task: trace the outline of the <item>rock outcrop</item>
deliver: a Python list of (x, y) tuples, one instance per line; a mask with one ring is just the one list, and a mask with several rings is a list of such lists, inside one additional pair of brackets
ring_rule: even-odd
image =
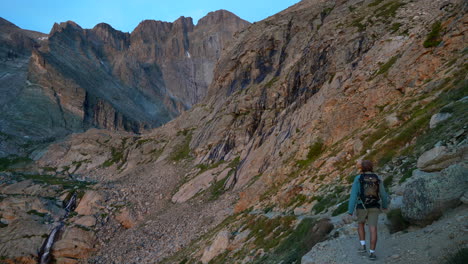
[(460, 199), (464, 194), (468, 187), (468, 166), (461, 164), (455, 164), (439, 172), (427, 173), (415, 171), (416, 175), (405, 186), (405, 190), (403, 194), (403, 203), (401, 208), (403, 217), (414, 224), (422, 225), (426, 225), (439, 218), (446, 211), (460, 204)]
[(420, 170), (429, 172), (434, 171), (439, 171), (444, 169), (451, 165), (468, 159), (468, 147), (466, 144), (456, 148), (450, 149), (445, 146), (437, 146), (423, 153), (419, 158), (417, 162), (417, 165)]
[[(462, 0), (444, 1), (420, 0), (344, 1), (305, 0), (276, 15), (242, 29), (221, 55), (207, 97), (172, 121), (143, 135), (92, 129), (52, 145), (37, 163), (40, 167), (53, 167), (78, 177), (89, 177), (99, 182), (105, 205), (105, 220), (96, 224), (99, 248), (88, 261), (99, 263), (117, 262), (122, 263), (196, 263), (203, 259), (218, 263), (250, 263), (260, 261), (271, 263), (298, 262), (306, 251), (317, 242), (327, 237), (331, 224), (327, 223), (317, 240), (312, 234), (319, 231), (314, 219), (331, 218), (344, 212), (350, 188), (349, 175), (356, 175), (355, 164), (358, 159), (373, 159), (388, 188), (399, 188), (402, 182), (416, 189), (412, 203), (406, 198), (405, 190), (394, 191), (403, 198), (394, 208), (412, 207), (407, 211), (423, 212), (425, 219), (413, 219), (413, 223), (439, 217), (441, 204), (450, 207), (458, 205), (465, 195), (455, 187), (456, 198), (439, 191), (454, 187), (455, 178), (445, 185), (436, 183), (452, 172), (458, 180), (465, 170), (451, 170), (465, 165), (447, 163), (440, 167), (443, 172), (432, 172), (427, 176), (411, 175), (421, 154), (435, 146), (462, 147), (466, 144), (466, 107), (459, 99), (466, 97), (465, 42), (468, 4)], [(430, 118), (443, 109), (452, 113), (450, 118), (431, 129)], [(132, 214), (118, 215), (127, 207), (138, 217), (137, 226), (127, 228), (121, 224)], [(148, 28), (158, 33), (167, 30), (168, 24), (148, 23)], [(213, 242), (221, 230), (227, 230), (232, 235), (220, 234), (218, 249)], [(180, 45), (164, 52), (181, 54)], [(343, 233), (355, 237), (355, 225)], [(318, 247), (312, 261), (319, 259), (322, 247)], [(323, 259), (325, 264), (331, 262), (336, 254)], [(149, 49), (147, 53), (163, 51)], [(419, 204), (429, 202), (425, 208)]]
[[(132, 33), (123, 33), (104, 23), (99, 24), (91, 29), (84, 29), (72, 21), (56, 24), (48, 35), (25, 31), (4, 20), (0, 26), (1, 36), (13, 31), (9, 36), (0, 38), (2, 44), (1, 57), (3, 53), (3, 47), (17, 47), (15, 53), (8, 53), (12, 60), (2, 62), (1, 89), (13, 86), (2, 99), (1, 136), (27, 138), (32, 143), (47, 143), (70, 133), (82, 131), (92, 127), (137, 132), (164, 124), (189, 108), (204, 97), (213, 77), (213, 69), (225, 45), (233, 38), (233, 34), (249, 24), (228, 11), (220, 10), (209, 14), (200, 20), (199, 25), (194, 25), (191, 18), (182, 17), (172, 23), (150, 20), (142, 21)], [(11, 146), (2, 144), (0, 150), (7, 154), (21, 154)], [(26, 145), (20, 139), (16, 139), (16, 145)], [(19, 39), (10, 36), (20, 36)]]

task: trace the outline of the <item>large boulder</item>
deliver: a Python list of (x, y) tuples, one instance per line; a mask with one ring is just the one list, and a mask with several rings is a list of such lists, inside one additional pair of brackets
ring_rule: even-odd
[(79, 214), (82, 215), (93, 215), (98, 212), (101, 207), (99, 204), (102, 199), (101, 195), (98, 192), (90, 190), (92, 191), (87, 191), (83, 197), (80, 201), (75, 211)]
[(432, 149), (425, 152), (420, 156), (417, 162), (417, 166), (420, 170), (428, 172), (435, 171), (439, 171), (455, 163), (459, 162), (468, 158), (468, 145), (464, 145), (460, 147), (455, 149), (450, 149), (445, 146), (437, 146)]
[(205, 250), (201, 259), (202, 263), (205, 264), (209, 263), (210, 261), (218, 255), (222, 253), (228, 248), (229, 244), (229, 242), (230, 232), (226, 230), (222, 230), (222, 231), (218, 233), (211, 246), (207, 247)]
[(456, 164), (447, 168), (440, 172), (427, 173), (416, 170), (413, 174), (412, 178), (405, 186), (403, 197), (403, 203), (401, 208), (403, 217), (413, 224), (422, 225), (428, 224), (437, 219), (448, 209), (457, 206), (460, 202), (460, 198), (464, 193), (468, 187), (468, 166), (465, 164)]
[(85, 258), (94, 250), (94, 246), (95, 238), (93, 232), (84, 230), (80, 228), (74, 227), (66, 227), (60, 240), (59, 240), (54, 244), (52, 253), (54, 257), (58, 259), (62, 259), (61, 262), (63, 263), (66, 261), (63, 259), (78, 259)]
[(440, 123), (446, 120), (452, 116), (452, 114), (450, 113), (437, 113), (432, 116), (430, 120), (430, 128), (434, 128)]

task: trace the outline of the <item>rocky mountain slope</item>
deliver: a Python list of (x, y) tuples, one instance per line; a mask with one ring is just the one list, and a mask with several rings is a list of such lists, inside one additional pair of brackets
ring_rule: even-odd
[[(4, 36), (14, 28), (15, 32), (1, 40), (2, 51), (2, 90), (7, 91), (2, 106), (1, 131), (5, 141), (16, 139), (12, 145), (31, 145), (43, 141), (51, 141), (73, 132), (80, 131), (93, 127), (137, 132), (163, 124), (177, 116), (205, 96), (207, 88), (212, 79), (214, 67), (224, 46), (230, 41), (234, 33), (249, 24), (228, 11), (220, 10), (209, 14), (201, 19), (195, 26), (191, 18), (182, 17), (172, 23), (150, 20), (142, 21), (132, 33), (123, 33), (104, 23), (98, 24), (92, 29), (83, 29), (72, 21), (54, 25), (50, 33), (32, 36), (31, 32), (22, 30), (8, 22), (3, 20), (0, 30)], [(12, 148), (2, 147), (3, 156), (10, 154), (18, 154)], [(12, 46), (19, 47), (13, 50), (14, 55), (9, 53)]]
[[(392, 212), (389, 216), (390, 226), (418, 235), (421, 240), (444, 235), (443, 223), (466, 216), (467, 176), (467, 83), (466, 44), (468, 17), (466, 1), (393, 0), (345, 1), (304, 0), (278, 14), (241, 30), (221, 55), (206, 98), (172, 121), (143, 135), (94, 129), (82, 134), (75, 134), (49, 147), (47, 152), (32, 164), (6, 166), (7, 177), (27, 177), (23, 167), (30, 171), (39, 170), (43, 174), (96, 183), (86, 188), (80, 203), (92, 212), (77, 217), (92, 216), (96, 222), (89, 225), (87, 232), (94, 234), (92, 238), (76, 234), (77, 240), (97, 245), (91, 249), (83, 243), (70, 242), (70, 256), (57, 249), (55, 255), (60, 263), (200, 263), (298, 263), (302, 260), (323, 263), (343, 259), (342, 254), (335, 259), (328, 244), (347, 250), (343, 243), (351, 242), (352, 227), (335, 218), (346, 210), (351, 178), (356, 174), (355, 164), (358, 159), (373, 159), (392, 196)], [(409, 256), (425, 262), (442, 260), (445, 253), (438, 250), (432, 255), (423, 254), (421, 245), (409, 243), (410, 237), (397, 232), (382, 237), (396, 242), (384, 244), (390, 247), (401, 242), (410, 247), (406, 253), (391, 249), (379, 255), (388, 262), (404, 262)], [(466, 247), (464, 218), (451, 226), (453, 241), (446, 244), (453, 250), (458, 246)], [(23, 253), (13, 251), (5, 241), (2, 248), (9, 259), (25, 257)], [(11, 229), (16, 218), (5, 222), (7, 231)], [(430, 226), (438, 233), (425, 232)], [(314, 246), (325, 238), (331, 241)], [(322, 249), (325, 255), (316, 257)]]

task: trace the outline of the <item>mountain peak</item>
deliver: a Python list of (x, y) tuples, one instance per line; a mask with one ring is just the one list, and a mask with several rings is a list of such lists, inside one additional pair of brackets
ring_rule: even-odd
[(59, 23), (61, 24), (55, 23), (54, 24), (49, 35), (52, 36), (54, 33), (59, 32), (60, 32), (67, 29), (82, 30), (82, 29), (78, 24), (73, 21), (69, 20), (70, 21), (63, 22)]
[(197, 26), (200, 26), (214, 24), (218, 24), (227, 21), (242, 21), (246, 23), (251, 24), (250, 23), (242, 19), (233, 13), (229, 11), (223, 9), (215, 11), (211, 12), (210, 12), (199, 20)]
[(7, 20), (1, 17), (0, 18), (0, 27), (4, 27), (5, 26), (10, 27), (19, 28), (19, 27)]

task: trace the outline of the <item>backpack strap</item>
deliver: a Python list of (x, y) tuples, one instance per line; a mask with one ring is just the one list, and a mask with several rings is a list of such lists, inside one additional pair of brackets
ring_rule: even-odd
[(364, 176), (364, 173), (362, 173), (359, 178), (360, 188), (358, 198), (361, 202), (361, 204), (366, 212), (367, 212), (367, 209), (364, 203), (364, 201), (362, 201), (361, 195), (362, 195), (364, 190), (363, 189), (364, 187), (363, 186), (364, 178), (363, 180)]

